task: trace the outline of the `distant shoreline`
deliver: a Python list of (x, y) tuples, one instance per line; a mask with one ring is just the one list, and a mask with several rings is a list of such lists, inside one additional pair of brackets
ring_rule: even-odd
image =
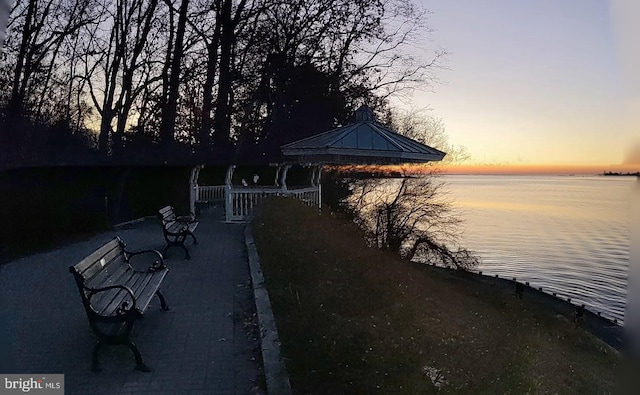
[(626, 173), (616, 172), (604, 172), (604, 173), (600, 175), (607, 176), (633, 176), (640, 177), (640, 172), (630, 172)]

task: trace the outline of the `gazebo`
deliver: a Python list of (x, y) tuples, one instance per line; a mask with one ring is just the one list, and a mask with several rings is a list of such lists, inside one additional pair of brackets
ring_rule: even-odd
[[(293, 196), (312, 206), (321, 207), (321, 171), (324, 164), (351, 165), (372, 164), (383, 165), (409, 163), (423, 163), (442, 160), (446, 154), (440, 151), (397, 133), (376, 121), (374, 111), (366, 106), (361, 106), (355, 113), (355, 119), (353, 123), (281, 146), (284, 162), (277, 164), (273, 186), (232, 185), (232, 180), (236, 165), (231, 165), (227, 171), (225, 185), (211, 186), (200, 186), (197, 181), (202, 165), (196, 167), (192, 170), (190, 182), (190, 208), (193, 213), (198, 202), (224, 201), (226, 222), (245, 221), (251, 214), (254, 208), (264, 197), (272, 195)], [(309, 166), (312, 170), (311, 183), (307, 186), (287, 187), (287, 173), (293, 164)]]

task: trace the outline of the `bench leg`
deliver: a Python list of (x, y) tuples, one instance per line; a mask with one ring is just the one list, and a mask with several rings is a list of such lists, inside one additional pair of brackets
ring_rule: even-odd
[[(186, 240), (190, 233), (185, 235), (181, 235), (177, 237), (176, 236), (174, 240), (170, 240), (170, 237), (165, 236), (165, 240), (167, 241), (167, 244), (163, 250), (162, 254), (165, 256), (168, 249), (175, 246), (180, 247), (184, 250), (185, 254), (185, 259), (191, 259), (189, 252), (185, 245)], [(195, 236), (191, 235), (194, 239), (194, 243), (197, 243)]]
[(103, 345), (103, 344), (99, 339), (94, 346), (92, 354), (92, 365), (91, 370), (94, 372), (98, 372), (100, 371), (99, 364), (99, 350)]
[(149, 372), (151, 371), (144, 363), (141, 355), (138, 349), (135, 345), (131, 340), (127, 339), (125, 343), (124, 343), (133, 353), (135, 358), (136, 364), (136, 369), (141, 371), (144, 372)]
[[(146, 373), (152, 371), (146, 366), (138, 349), (132, 341), (127, 339), (122, 343), (118, 342), (113, 344), (123, 344), (129, 348), (133, 352), (136, 364), (136, 369)], [(92, 365), (91, 370), (94, 372), (100, 372), (99, 361), (99, 351), (105, 343), (99, 340), (98, 340), (94, 346), (92, 354)]]
[(156, 294), (160, 300), (162, 310), (164, 311), (168, 311), (169, 309), (168, 305), (167, 305), (164, 297), (160, 291), (156, 291)]
[(189, 233), (189, 236), (191, 236), (193, 240), (193, 244), (196, 245), (198, 244), (197, 240), (194, 234), (193, 233)]
[(191, 257), (188, 250), (184, 244), (181, 244), (180, 246), (185, 252), (185, 259), (190, 260), (191, 258)]
[(169, 243), (164, 249), (162, 253), (164, 257), (165, 256), (166, 257), (167, 253), (166, 255), (167, 250), (171, 247), (180, 247), (184, 250), (185, 254), (185, 259), (189, 260), (192, 258), (191, 257), (188, 250), (184, 244), (176, 243)]

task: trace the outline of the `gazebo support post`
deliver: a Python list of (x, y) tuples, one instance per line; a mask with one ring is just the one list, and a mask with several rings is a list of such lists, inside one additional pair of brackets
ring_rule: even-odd
[(191, 171), (189, 183), (190, 193), (190, 199), (189, 206), (190, 214), (195, 217), (196, 211), (195, 204), (199, 197), (198, 182), (199, 174), (204, 165), (196, 165)]
[(230, 165), (227, 170), (225, 181), (225, 214), (226, 222), (231, 222), (232, 210), (233, 209), (232, 204), (231, 189), (232, 191), (232, 179), (234, 171), (235, 171), (236, 165)]
[(289, 170), (291, 167), (292, 166), (288, 164), (286, 165), (285, 165), (282, 171), (282, 173), (280, 181), (280, 187), (281, 185), (282, 192), (287, 192), (287, 187), (286, 180), (287, 174)]
[(314, 170), (314, 181), (318, 191), (318, 208), (322, 207), (321, 201), (322, 203), (322, 191), (321, 182), (322, 164), (317, 164)]
[(279, 183), (280, 172), (282, 168), (282, 165), (278, 164), (276, 169), (274, 181), (274, 185), (275, 187), (279, 187), (280, 186)]

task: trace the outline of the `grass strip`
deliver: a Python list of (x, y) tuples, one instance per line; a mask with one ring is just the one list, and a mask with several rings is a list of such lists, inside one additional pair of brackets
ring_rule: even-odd
[(499, 289), (465, 278), (401, 260), (397, 256), (369, 247), (355, 225), (326, 210), (322, 214), (291, 199), (279, 198), (266, 201), (253, 224), (254, 233), (294, 393), (487, 393), (610, 393), (613, 388), (620, 359), (618, 354), (572, 323)]

